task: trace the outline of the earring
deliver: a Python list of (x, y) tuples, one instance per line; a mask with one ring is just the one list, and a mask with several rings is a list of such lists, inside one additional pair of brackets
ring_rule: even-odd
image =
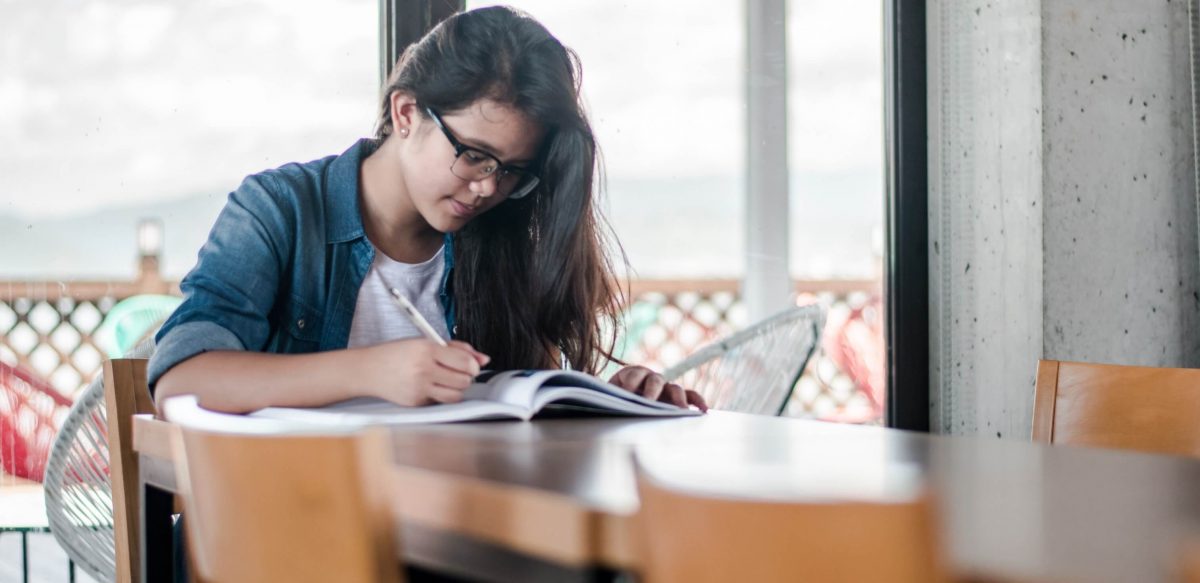
[(402, 137), (407, 137), (407, 136), (409, 132), (408, 128), (400, 128), (399, 132)]

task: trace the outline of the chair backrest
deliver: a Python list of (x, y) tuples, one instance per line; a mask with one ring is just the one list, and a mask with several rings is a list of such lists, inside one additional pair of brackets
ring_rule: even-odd
[(163, 403), (168, 420), (181, 425), (177, 440), (173, 445), (179, 486), (184, 498), (184, 521), (189, 552), (200, 582), (256, 582), (291, 581), (396, 582), (400, 576), (394, 523), (387, 499), (386, 468), (389, 462), (387, 432), (378, 428), (352, 433), (316, 434), (311, 431), (294, 435), (271, 430), (242, 432), (249, 423), (270, 427), (241, 417), (224, 430), (213, 425), (214, 416), (196, 412), (195, 397), (182, 396)]
[(103, 372), (79, 396), (64, 420), (52, 447), (46, 471), (45, 490), (47, 516), (53, 534), (70, 558), (92, 577), (100, 581), (136, 582), (140, 580), (138, 534), (140, 493), (137, 489), (138, 465), (132, 442), (132, 415), (142, 413), (156, 413), (146, 382), (146, 359), (153, 350), (153, 342), (149, 341), (134, 348), (130, 358), (105, 361)]
[(118, 583), (140, 581), (139, 513), (141, 492), (137, 488), (139, 477), (138, 459), (133, 447), (132, 423), (134, 414), (156, 414), (156, 409), (147, 384), (147, 358), (109, 359), (104, 366), (105, 399), (107, 416), (110, 473), (112, 478), (113, 519)]
[(1171, 575), (1175, 576), (1168, 580), (1183, 583), (1200, 583), (1200, 537), (1194, 535), (1184, 535), (1184, 540), (1177, 545), (1175, 553), (1175, 564), (1171, 565), (1172, 569)]
[(1037, 373), (1032, 438), (1040, 442), (1124, 449), (1200, 457), (1200, 369), (1140, 367), (1040, 360)]
[(73, 562), (99, 582), (116, 580), (116, 555), (113, 522), (112, 480), (110, 476), (107, 414), (105, 408), (104, 374), (96, 377), (76, 399), (57, 434), (49, 457), (44, 482), (46, 511), (52, 534)]
[(1184, 542), (1179, 544), (1174, 571), (1175, 579), (1182, 583), (1200, 583), (1200, 540), (1194, 535), (1190, 535)]
[(827, 358), (858, 387), (857, 394), (865, 398), (868, 408), (839, 408), (821, 415), (821, 420), (852, 423), (862, 423), (884, 418), (886, 396), (886, 366), (884, 334), (883, 302), (881, 294), (873, 294), (863, 303), (851, 306), (832, 314), (824, 329), (821, 349)]
[(640, 470), (637, 478), (640, 507), (635, 521), (642, 581), (648, 583), (722, 581), (789, 581), (926, 583), (948, 581), (937, 535), (937, 523), (927, 494), (910, 500), (885, 502), (773, 501), (721, 498), (678, 491), (658, 483)]
[(663, 373), (667, 379), (699, 392), (711, 408), (715, 409), (758, 414), (779, 415), (783, 413), (797, 381), (818, 345), (825, 319), (823, 308), (818, 305), (807, 305), (786, 310), (717, 342), (703, 348)]

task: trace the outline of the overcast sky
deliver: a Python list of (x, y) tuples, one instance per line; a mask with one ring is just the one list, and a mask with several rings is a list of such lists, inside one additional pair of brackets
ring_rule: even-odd
[[(287, 163), (338, 154), (374, 129), (379, 89), (377, 0), (35, 0), (0, 0), (0, 276), (115, 277), (129, 270), (135, 222), (146, 215), (162, 218), (166, 228), (165, 265), (170, 278), (185, 274), (226, 196), (247, 175)], [(646, 277), (735, 277), (744, 270), (744, 2), (740, 0), (518, 0), (512, 4), (531, 13), (582, 57), (584, 93), (605, 158), (609, 190), (604, 206), (637, 274)], [(873, 277), (878, 273), (882, 212), (882, 20), (879, 0), (805, 0), (788, 3), (789, 64), (790, 264), (796, 277)]]
[[(692, 153), (683, 171), (690, 174), (737, 174), (743, 170), (744, 84), (744, 2), (731, 0), (637, 2), (524, 0), (507, 3), (526, 9), (580, 55), (585, 71), (585, 87), (611, 167), (621, 175), (653, 175), (661, 173), (661, 160), (675, 158), (681, 143)], [(882, 3), (877, 0), (808, 0), (788, 2), (791, 169), (801, 172), (880, 172), (882, 157)], [(468, 1), (468, 7), (505, 3)]]
[(376, 3), (369, 0), (327, 0), (302, 2), (227, 0), (188, 2), (113, 0), (0, 2), (0, 198), (8, 209), (30, 216), (89, 210), (109, 205), (232, 190), (246, 174), (294, 160), (306, 160), (343, 151), (356, 137), (370, 132), (378, 87)]
[[(339, 153), (371, 129), (378, 105), (376, 0), (210, 0), (203, 3), (123, 0), (0, 0), (0, 213), (36, 217), (78, 213), (112, 205), (232, 190), (244, 175), (279, 164)], [(743, 169), (742, 3), (732, 0), (636, 2), (602, 0), (527, 0), (514, 3), (540, 19), (583, 58), (585, 89), (611, 179), (684, 176), (738, 176)], [(882, 153), (881, 17), (879, 0), (814, 0), (789, 3), (791, 166), (795, 172), (880, 174)]]

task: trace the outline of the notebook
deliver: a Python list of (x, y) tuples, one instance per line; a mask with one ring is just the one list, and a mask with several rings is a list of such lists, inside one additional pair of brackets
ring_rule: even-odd
[(700, 415), (698, 410), (650, 400), (585, 373), (566, 370), (512, 370), (508, 371), (484, 371), (464, 393), (464, 400), (458, 403), (407, 407), (376, 398), (357, 398), (317, 408), (269, 407), (249, 414), (253, 417), (331, 425), (376, 425), (459, 422), (495, 419), (527, 420), (540, 415), (607, 415), (661, 417), (677, 417)]

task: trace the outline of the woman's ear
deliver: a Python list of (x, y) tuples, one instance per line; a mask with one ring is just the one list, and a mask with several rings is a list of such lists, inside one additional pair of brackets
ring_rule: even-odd
[(411, 132), (419, 116), (419, 107), (414, 97), (402, 91), (393, 91), (389, 97), (391, 104), (391, 119), (393, 130), (397, 135), (406, 136)]

